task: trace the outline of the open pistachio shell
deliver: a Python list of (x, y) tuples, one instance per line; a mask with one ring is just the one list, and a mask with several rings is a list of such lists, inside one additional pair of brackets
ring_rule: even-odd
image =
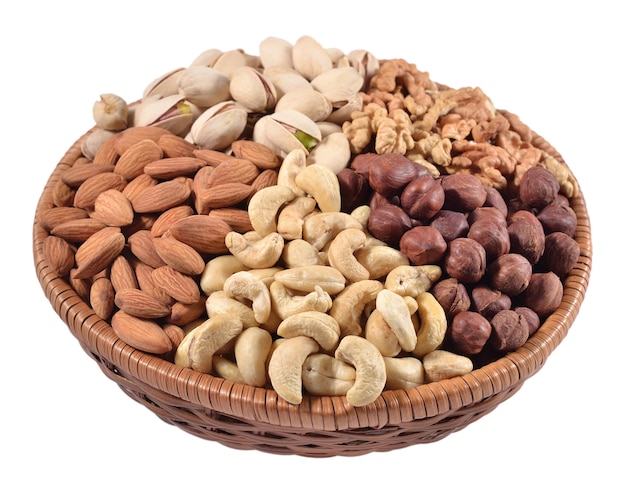
[(309, 87), (305, 87), (285, 93), (276, 104), (275, 111), (279, 111), (287, 109), (293, 109), (299, 111), (307, 116), (315, 122), (326, 120), (333, 110), (331, 101), (321, 93)]
[(209, 49), (202, 52), (193, 60), (190, 66), (203, 66), (212, 67), (217, 59), (224, 53), (221, 50), (213, 48), (214, 49)]
[(232, 98), (251, 112), (261, 112), (272, 108), (276, 105), (277, 94), (276, 90), (272, 82), (268, 79), (258, 70), (249, 66), (243, 66), (234, 71), (230, 83), (230, 92)]
[(192, 66), (179, 73), (178, 86), (178, 93), (184, 96), (190, 102), (201, 107), (208, 108), (219, 103), (230, 99), (230, 81), (228, 77), (219, 71), (209, 67), (203, 66)]
[(284, 157), (293, 150), (303, 150), (306, 154), (321, 141), (321, 133), (316, 123), (301, 112), (291, 109), (287, 109), (262, 117), (255, 125), (253, 132), (253, 139), (269, 147), (280, 156)]
[(178, 79), (181, 72), (184, 71), (184, 68), (177, 68), (162, 75), (151, 82), (145, 89), (143, 93), (143, 97), (155, 96), (164, 97), (176, 94), (178, 93)]
[(341, 67), (333, 68), (315, 77), (311, 82), (312, 87), (322, 93), (326, 93), (335, 89), (345, 89), (350, 93), (357, 93), (363, 88), (364, 79), (355, 68), (349, 66), (347, 67)]
[(217, 150), (223, 150), (231, 145), (233, 141), (239, 138), (243, 132), (246, 126), (248, 113), (242, 106), (233, 101), (227, 101), (215, 105), (203, 112), (194, 122), (187, 138), (191, 142), (203, 148)]
[(141, 103), (134, 108), (133, 121), (133, 126), (148, 126), (152, 125), (164, 128), (177, 135), (184, 136), (189, 131), (194, 119), (193, 109), (187, 104), (183, 95), (175, 94), (161, 98), (157, 96), (150, 96), (143, 99)]

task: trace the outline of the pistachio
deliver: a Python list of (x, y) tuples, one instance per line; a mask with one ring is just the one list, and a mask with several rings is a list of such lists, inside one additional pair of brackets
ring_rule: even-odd
[(109, 93), (100, 95), (100, 101), (95, 102), (93, 106), (93, 115), (96, 125), (106, 130), (117, 131), (125, 129), (128, 125), (128, 105), (122, 98), (114, 94)]
[(262, 65), (265, 69), (274, 68), (293, 68), (292, 55), (292, 44), (285, 40), (275, 37), (268, 37), (261, 42), (259, 48), (259, 55)]
[(275, 111), (279, 111), (287, 109), (292, 109), (301, 112), (315, 122), (326, 120), (333, 110), (330, 100), (324, 96), (321, 92), (309, 87), (302, 87), (285, 93), (276, 104)]
[(162, 98), (156, 96), (152, 96), (143, 99), (141, 103), (135, 109), (133, 126), (137, 127), (154, 125), (166, 129), (175, 134), (183, 136), (189, 131), (194, 120), (192, 108), (188, 104), (184, 96), (179, 94), (175, 94)]
[(312, 87), (323, 94), (331, 91), (335, 89), (344, 89), (352, 94), (358, 93), (362, 88), (364, 80), (355, 68), (351, 67), (342, 67), (338, 68), (333, 68), (320, 74), (314, 78), (311, 82)]
[(277, 98), (277, 92), (272, 82), (268, 79), (259, 71), (249, 66), (242, 66), (234, 71), (230, 83), (230, 92), (234, 100), (251, 112), (261, 112), (275, 107)]
[(301, 150), (307, 154), (314, 147), (321, 141), (321, 132), (315, 122), (301, 112), (295, 110), (287, 109), (267, 115), (258, 120), (253, 130), (253, 140), (266, 145), (283, 158), (290, 152), (294, 150)]
[(290, 68), (275, 67), (265, 68), (263, 73), (265, 77), (271, 81), (276, 89), (278, 100), (287, 93), (299, 89), (312, 89), (310, 82), (294, 69)]
[(233, 141), (239, 138), (246, 126), (248, 113), (242, 106), (233, 101), (226, 101), (217, 104), (204, 111), (194, 122), (191, 128), (188, 138), (191, 142), (205, 149), (222, 150), (231, 145)]
[(190, 102), (201, 107), (208, 108), (230, 98), (230, 80), (222, 73), (212, 68), (201, 66), (192, 66), (179, 73), (178, 86), (178, 93), (186, 98)]
[(323, 46), (310, 36), (301, 36), (295, 43), (292, 49), (292, 57), (293, 67), (308, 80), (310, 81), (319, 75), (333, 68), (333, 63), (329, 54)]
[(143, 99), (152, 96), (165, 97), (178, 93), (178, 79), (181, 72), (184, 71), (184, 68), (177, 68), (166, 73), (153, 80), (145, 89), (143, 93)]

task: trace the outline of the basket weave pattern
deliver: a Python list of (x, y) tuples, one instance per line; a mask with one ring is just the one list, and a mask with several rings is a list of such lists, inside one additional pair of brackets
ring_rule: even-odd
[[(273, 391), (230, 382), (178, 366), (130, 347), (117, 338), (109, 324), (98, 317), (65, 280), (58, 277), (46, 262), (42, 248), (47, 232), (37, 223), (38, 213), (53, 206), (52, 193), (54, 184), (81, 154), (80, 137), (60, 161), (48, 180), (37, 206), (33, 231), (34, 262), (40, 283), (52, 306), (88, 355), (96, 362), (102, 371), (130, 397), (145, 406), (166, 422), (196, 436), (237, 449), (253, 449), (276, 454), (293, 454), (311, 457), (354, 456), (376, 451), (388, 451), (422, 443), (434, 442), (462, 429), (491, 411), (518, 391), (524, 382), (539, 370), (566, 335), (578, 313), (588, 285), (592, 256), (590, 223), (582, 192), (569, 201), (579, 220), (575, 237), (582, 252), (577, 264), (565, 280), (563, 301), (559, 307), (521, 348), (464, 376), (427, 384), (408, 390), (385, 391), (373, 404), (354, 409), (343, 397), (305, 397), (299, 406), (288, 404)], [(532, 144), (565, 163), (556, 150), (540, 136), (535, 135)]]

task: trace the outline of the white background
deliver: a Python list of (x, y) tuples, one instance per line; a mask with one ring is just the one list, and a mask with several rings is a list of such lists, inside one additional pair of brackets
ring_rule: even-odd
[[(0, 476), (4, 499), (100, 500), (214, 498), (341, 499), (567, 499), (572, 497), (603, 500), (624, 499), (624, 423), (621, 408), (624, 398), (624, 268), (623, 245), (625, 176), (624, 147), (624, 26), (615, 1), (573, 2), (408, 1), (357, 3), (341, 2), (178, 2), (5, 2), (1, 8), (2, 100), (2, 268), (1, 278), (2, 336), (0, 438), (3, 466)], [(210, 47), (225, 50), (240, 48), (256, 55), (261, 39), (274, 35), (292, 42), (307, 33), (328, 47), (371, 50), (379, 59), (401, 57), (428, 71), (434, 80), (453, 86), (480, 86), (497, 106), (514, 112), (561, 152), (581, 183), (592, 222), (594, 257), (591, 280), (583, 306), (570, 332), (542, 369), (517, 394), (486, 417), (439, 442), (353, 458), (315, 459), (238, 451), (194, 437), (167, 424), (123, 394), (84, 353), (45, 298), (37, 280), (32, 258), (32, 222), (37, 201), (51, 171), (76, 139), (92, 126), (91, 106), (101, 93), (115, 92), (130, 101), (138, 99), (147, 83), (169, 70), (189, 64), (196, 55)]]

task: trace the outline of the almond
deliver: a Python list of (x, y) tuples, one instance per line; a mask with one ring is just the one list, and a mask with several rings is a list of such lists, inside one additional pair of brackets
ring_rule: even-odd
[(123, 255), (119, 255), (112, 263), (110, 269), (110, 277), (113, 287), (116, 292), (126, 289), (136, 289), (139, 287), (136, 275), (134, 270), (127, 258)]
[(260, 172), (256, 165), (248, 160), (232, 158), (217, 165), (212, 172), (208, 180), (208, 187), (228, 183), (240, 183), (251, 184)]
[(227, 223), (218, 218), (207, 215), (196, 214), (179, 220), (174, 223), (169, 229), (171, 236), (189, 245), (200, 253), (213, 254), (222, 254), (229, 251), (225, 244), (225, 237), (232, 229)]
[(69, 242), (80, 243), (85, 241), (95, 233), (106, 227), (106, 225), (100, 221), (89, 218), (87, 219), (81, 219), (71, 220), (58, 224), (52, 228), (51, 233), (52, 234)]
[(168, 130), (160, 127), (152, 126), (138, 126), (136, 127), (129, 127), (115, 136), (114, 142), (115, 149), (120, 156), (124, 154), (130, 147), (139, 142), (148, 139), (158, 144), (159, 140), (162, 135), (173, 134)]
[(108, 320), (111, 316), (114, 310), (114, 295), (115, 293), (110, 279), (105, 277), (101, 277), (93, 281), (90, 290), (90, 304), (96, 315), (105, 320)]
[(227, 208), (212, 209), (209, 213), (210, 217), (216, 217), (224, 221), (235, 231), (241, 233), (245, 233), (253, 230), (248, 211), (244, 209), (234, 208), (231, 207)]
[(79, 247), (75, 254), (75, 259), (77, 267), (75, 278), (88, 278), (103, 270), (110, 265), (115, 258), (121, 253), (125, 245), (125, 238), (119, 227), (105, 227), (92, 235)]
[(267, 187), (277, 185), (278, 175), (277, 171), (273, 170), (263, 170), (252, 183), (253, 193), (255, 193), (260, 190)]
[(54, 273), (61, 277), (67, 275), (74, 266), (75, 262), (74, 255), (74, 250), (70, 244), (65, 240), (53, 235), (48, 235), (43, 241), (43, 253), (49, 266), (51, 267)]
[(138, 289), (125, 289), (115, 293), (115, 305), (121, 310), (129, 314), (140, 318), (153, 319), (165, 317), (169, 315), (171, 311), (170, 306), (166, 303), (156, 298), (149, 293)]
[(206, 165), (206, 161), (193, 157), (174, 157), (172, 158), (164, 158), (150, 162), (144, 168), (145, 173), (157, 179), (165, 180), (172, 179), (181, 176), (190, 176), (196, 173), (202, 167)]
[(149, 230), (146, 229), (137, 231), (128, 237), (128, 242), (130, 250), (139, 260), (153, 268), (157, 268), (166, 264), (159, 255), (155, 247), (153, 238)]
[(172, 342), (161, 326), (156, 321), (152, 320), (135, 317), (119, 309), (111, 318), (111, 326), (116, 335), (123, 341), (132, 347), (149, 353), (158, 354), (163, 354), (169, 352), (172, 348)]
[(119, 158), (119, 154), (115, 146), (117, 141), (118, 134), (113, 134), (100, 146), (93, 159), (93, 163), (98, 164), (115, 164)]
[(194, 156), (194, 152), (198, 147), (181, 137), (173, 134), (161, 136), (158, 141), (158, 144), (166, 157), (189, 157)]
[(153, 280), (155, 285), (163, 290), (170, 296), (176, 300), (186, 304), (197, 303), (200, 299), (200, 291), (198, 286), (193, 278), (177, 271), (171, 267), (166, 265), (155, 269), (152, 273)]
[(61, 207), (66, 206), (72, 206), (74, 203), (74, 199), (76, 190), (65, 183), (59, 179), (55, 184), (53, 188), (52, 195), (53, 202), (55, 206)]
[(170, 323), (163, 325), (163, 329), (170, 339), (174, 348), (171, 349), (176, 350), (182, 341), (186, 334), (185, 330), (181, 326)]
[(154, 237), (159, 237), (168, 231), (171, 225), (175, 222), (185, 217), (187, 217), (193, 214), (193, 210), (191, 206), (187, 205), (181, 205), (167, 210), (160, 214), (151, 228), (151, 235)]
[(232, 156), (222, 152), (214, 150), (202, 149), (197, 149), (192, 153), (195, 157), (206, 161), (208, 165), (212, 166), (216, 166), (224, 161), (229, 160), (233, 158)]
[(114, 172), (124, 176), (127, 180), (131, 180), (144, 173), (144, 167), (148, 164), (159, 159), (163, 158), (163, 152), (154, 140), (150, 139), (144, 139), (130, 146), (120, 157), (115, 166)]
[(137, 195), (132, 201), (133, 207), (135, 211), (140, 213), (147, 212), (161, 212), (178, 205), (180, 205), (188, 199), (191, 193), (191, 189), (189, 185), (178, 180), (174, 180), (164, 181), (153, 186), (147, 188)]
[(82, 183), (94, 175), (106, 172), (113, 172), (115, 165), (113, 164), (95, 164), (90, 162), (71, 166), (73, 167), (64, 171), (61, 176), (61, 180), (69, 186), (75, 188), (79, 187)]
[(181, 273), (192, 276), (201, 274), (205, 267), (205, 263), (201, 255), (192, 247), (187, 244), (172, 237), (159, 237), (153, 239), (153, 244), (157, 253), (164, 262), (175, 270)]
[(239, 182), (230, 182), (210, 187), (200, 191), (196, 196), (200, 203), (203, 209), (202, 213), (206, 213), (210, 209), (229, 207), (236, 205), (250, 197), (255, 189), (250, 185)]
[(142, 262), (137, 262), (134, 268), (138, 283), (141, 290), (146, 292), (152, 296), (168, 305), (175, 302), (167, 292), (157, 286), (155, 283), (152, 275), (154, 268)]
[(279, 167), (282, 162), (281, 158), (272, 150), (266, 145), (250, 140), (235, 140), (231, 146), (232, 150), (235, 157), (249, 160), (261, 169), (273, 169)]
[(136, 197), (146, 189), (150, 187), (158, 185), (158, 180), (157, 180), (146, 174), (141, 174), (130, 181), (122, 191), (123, 194), (130, 200), (132, 204)]
[(46, 230), (49, 231), (59, 224), (71, 221), (88, 218), (89, 214), (86, 210), (74, 207), (62, 206), (57, 206), (40, 212), (38, 220), (39, 224)]
[(97, 197), (103, 192), (110, 189), (115, 189), (122, 191), (127, 183), (126, 179), (119, 174), (112, 172), (104, 172), (93, 176), (83, 182), (77, 189), (74, 198), (74, 206), (86, 209), (93, 209)]
[(198, 319), (203, 315), (206, 314), (206, 297), (202, 296), (198, 302), (189, 304), (179, 302), (175, 302), (171, 307), (171, 312), (165, 320), (167, 322), (179, 326), (185, 326)]
[(77, 269), (73, 268), (69, 273), (68, 281), (77, 294), (85, 303), (89, 303), (90, 290), (91, 284), (91, 279), (87, 278), (76, 278)]
[(134, 211), (131, 203), (125, 195), (121, 191), (114, 189), (103, 191), (96, 199), (94, 205), (94, 210), (91, 215), (92, 218), (101, 222), (109, 226), (126, 226), (132, 223), (134, 218)]

